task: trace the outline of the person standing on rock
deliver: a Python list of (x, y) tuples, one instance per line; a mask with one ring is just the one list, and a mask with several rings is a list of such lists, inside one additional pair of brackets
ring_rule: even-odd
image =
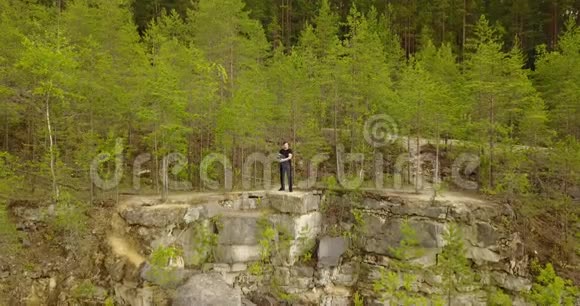
[(293, 156), (293, 152), (289, 147), (288, 141), (282, 143), (282, 148), (279, 152), (280, 172), (280, 177), (281, 187), (278, 191), (284, 191), (285, 189), (284, 176), (287, 175), (289, 188), (289, 192), (292, 192), (292, 167), (291, 160)]

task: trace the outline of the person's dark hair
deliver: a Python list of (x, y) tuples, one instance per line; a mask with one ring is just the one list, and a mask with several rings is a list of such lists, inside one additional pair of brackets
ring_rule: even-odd
[(288, 141), (283, 141), (282, 144), (283, 146), (285, 144), (289, 144)]

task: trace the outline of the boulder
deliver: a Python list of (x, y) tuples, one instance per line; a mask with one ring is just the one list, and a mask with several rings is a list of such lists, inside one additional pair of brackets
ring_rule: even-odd
[(197, 266), (205, 262), (211, 251), (211, 245), (204, 241), (207, 237), (202, 236), (213, 234), (215, 229), (213, 223), (206, 219), (201, 221), (194, 226), (190, 226), (187, 230), (178, 236), (177, 244), (183, 249), (183, 254), (185, 265), (186, 267)]
[(188, 208), (184, 216), (184, 220), (186, 224), (189, 224), (194, 222), (201, 218), (202, 213), (203, 215), (204, 207), (202, 206), (195, 206)]
[(525, 278), (515, 276), (495, 271), (496, 272), (492, 272), (491, 276), (495, 283), (500, 287), (508, 290), (514, 292), (525, 292), (531, 290), (532, 285), (531, 281)]
[(140, 274), (142, 279), (146, 280), (152, 283), (160, 286), (164, 288), (175, 288), (179, 286), (185, 282), (193, 273), (193, 271), (181, 268), (169, 267), (161, 267), (153, 266), (148, 263), (145, 263), (142, 268)]
[(355, 285), (358, 280), (360, 268), (360, 264), (355, 261), (347, 262), (342, 265), (337, 269), (333, 270), (331, 277), (332, 282), (336, 285), (340, 286), (351, 287)]
[(438, 249), (424, 249), (419, 253), (419, 257), (411, 259), (410, 261), (413, 265), (414, 264), (423, 268), (428, 268), (433, 266), (436, 265), (437, 259), (437, 255), (439, 251)]
[(183, 285), (176, 290), (172, 305), (175, 306), (188, 306), (192, 305), (217, 306), (225, 305), (232, 306), (242, 306), (242, 295), (239, 288), (233, 288), (227, 285), (222, 276), (218, 274), (198, 274), (193, 276)]
[(320, 233), (321, 229), (322, 215), (318, 212), (312, 212), (307, 214), (302, 215), (274, 214), (269, 217), (270, 220), (282, 234), (287, 234), (292, 239), (306, 239), (304, 238), (313, 239)]
[[(366, 240), (364, 248), (367, 252), (371, 253), (387, 255), (392, 255), (392, 249), (398, 247), (402, 239), (401, 228), (402, 220), (397, 218), (385, 219), (378, 216), (367, 214), (363, 214), (364, 222), (364, 228)], [(445, 230), (445, 225), (441, 223), (428, 220), (418, 219), (410, 219), (409, 223), (416, 233), (419, 242), (419, 246), (426, 249), (439, 248), (444, 246), (443, 234)]]
[(223, 245), (219, 244), (216, 249), (216, 261), (223, 263), (238, 263), (256, 261), (260, 259), (261, 249), (259, 245)]
[(487, 262), (498, 262), (501, 260), (501, 256), (498, 254), (486, 248), (473, 247), (469, 247), (467, 252), (466, 257), (472, 259), (477, 265), (481, 265)]
[(493, 226), (492, 227), (489, 223), (481, 222), (477, 222), (476, 225), (477, 236), (478, 246), (482, 247), (486, 247), (494, 245), (496, 245), (499, 236)]
[(244, 217), (238, 216), (232, 217), (229, 216), (221, 218), (222, 226), (219, 232), (219, 238), (218, 240), (220, 244), (231, 245), (237, 244), (238, 245), (254, 245), (258, 243), (258, 237), (259, 233), (257, 221), (259, 217)]
[(271, 207), (279, 211), (284, 213), (301, 214), (305, 214), (309, 212), (318, 210), (320, 204), (321, 196), (308, 193), (301, 193), (297, 192), (293, 193), (279, 192), (272, 192), (268, 194), (269, 202)]
[(348, 248), (348, 241), (343, 237), (332, 237), (326, 236), (321, 238), (320, 243), (318, 249), (318, 264), (325, 267), (338, 266), (341, 257)]
[(173, 223), (181, 223), (188, 208), (188, 205), (174, 204), (159, 204), (161, 205), (147, 206), (130, 206), (119, 213), (129, 225), (139, 225), (147, 227), (164, 227)]

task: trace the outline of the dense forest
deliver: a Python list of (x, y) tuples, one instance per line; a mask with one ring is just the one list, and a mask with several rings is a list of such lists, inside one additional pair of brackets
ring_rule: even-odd
[[(283, 139), (289, 141), (295, 153), (296, 177), (306, 176), (310, 158), (323, 151), (332, 158), (322, 166), (325, 180), (340, 170), (334, 161), (339, 147), (348, 152), (361, 152), (369, 162), (377, 151), (383, 152), (385, 167), (392, 170), (395, 157), (407, 147), (409, 139), (432, 139), (446, 188), (455, 188), (445, 178), (450, 161), (466, 151), (478, 155), (482, 163), (474, 175), (481, 193), (512, 207), (519, 220), (514, 226), (527, 235), (524, 239), (540, 260), (553, 263), (566, 276), (578, 281), (578, 208), (580, 169), (580, 1), (566, 0), (462, 0), (411, 1), (337, 0), (220, 0), (160, 0), (138, 1), (110, 0), (0, 0), (0, 197), (1, 209), (12, 199), (49, 199), (58, 212), (82, 214), (86, 206), (77, 204), (132, 191), (131, 170), (137, 157), (149, 152), (146, 167), (154, 174), (167, 165), (166, 155), (179, 152), (187, 165), (171, 175), (190, 182), (194, 191), (206, 188), (199, 177), (200, 163), (209, 153), (221, 153), (231, 161), (234, 188), (242, 188), (241, 168), (244, 160), (253, 152), (275, 152)], [(396, 123), (400, 146), (373, 147), (362, 138), (365, 121), (374, 114), (388, 114)], [(102, 176), (126, 173), (112, 191), (97, 189), (89, 170), (97, 155)], [(166, 192), (158, 175), (150, 175), (143, 187), (155, 192)], [(216, 165), (210, 174), (219, 179), (224, 171)], [(358, 165), (350, 165), (346, 171), (354, 172)], [(10, 231), (0, 229), (0, 238)]]

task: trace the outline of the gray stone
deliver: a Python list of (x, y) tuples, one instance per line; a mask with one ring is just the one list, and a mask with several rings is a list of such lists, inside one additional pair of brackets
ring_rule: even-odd
[(415, 216), (443, 220), (447, 217), (448, 207), (440, 204), (433, 204), (427, 201), (402, 201), (401, 199), (400, 203), (389, 203), (392, 204), (387, 207), (390, 213), (397, 216), (406, 217), (411, 217)]
[(339, 264), (340, 258), (348, 248), (348, 241), (343, 237), (332, 237), (326, 236), (321, 238), (318, 250), (318, 264), (325, 267), (336, 266)]
[(313, 277), (314, 273), (314, 268), (309, 266), (294, 266), (290, 268), (290, 272), (292, 277), (305, 277), (309, 278)]
[(222, 273), (222, 276), (224, 280), (228, 285), (233, 286), (234, 286), (235, 283), (237, 278), (240, 274), (239, 272), (230, 272), (228, 273)]
[(242, 295), (239, 288), (233, 288), (227, 285), (227, 284), (219, 274), (198, 274), (193, 276), (183, 285), (176, 290), (172, 305), (175, 306), (189, 306), (193, 305), (214, 306), (220, 306), (224, 305), (233, 306), (242, 306)]
[(239, 245), (254, 245), (258, 243), (258, 238), (259, 232), (257, 224), (259, 217), (231, 217), (229, 216), (221, 218), (222, 226), (220, 230), (218, 240), (220, 244)]
[(257, 295), (252, 297), (252, 301), (258, 306), (275, 306), (279, 305), (275, 298), (271, 296), (267, 295), (261, 295), (259, 296)]
[(498, 237), (497, 231), (490, 224), (483, 222), (476, 222), (478, 246), (482, 247), (486, 247), (494, 245), (496, 245)]
[(204, 245), (202, 233), (209, 234), (213, 233), (215, 227), (208, 219), (200, 221), (196, 226), (191, 226), (186, 231), (179, 235), (178, 244), (182, 247), (184, 260), (186, 267), (193, 266), (197, 266), (201, 264), (206, 260), (210, 253), (211, 249), (209, 245)]
[(25, 221), (34, 222), (42, 221), (43, 220), (43, 216), (46, 214), (46, 210), (41, 208), (35, 207), (18, 206), (14, 206), (11, 211), (15, 214), (14, 215), (21, 219), (24, 219)]
[(515, 292), (525, 292), (530, 290), (532, 286), (531, 281), (527, 279), (495, 271), (491, 273), (491, 276), (494, 281), (499, 287)]
[(223, 245), (219, 244), (216, 249), (216, 261), (224, 263), (236, 263), (256, 261), (260, 259), (261, 249), (259, 245)]
[(322, 297), (321, 305), (330, 306), (350, 306), (352, 297), (351, 296), (351, 290), (348, 288), (336, 286), (328, 286), (324, 289), (326, 294)]
[(116, 283), (114, 285), (115, 301), (121, 305), (129, 305), (150, 306), (154, 306), (153, 297), (154, 294), (152, 288), (148, 287), (142, 288), (138, 288), (130, 286), (124, 283)]
[(320, 233), (322, 216), (319, 212), (312, 212), (307, 214), (302, 215), (274, 214), (269, 217), (270, 220), (282, 234), (288, 234), (293, 239), (298, 239), (315, 238)]
[(306, 239), (300, 239), (285, 241), (285, 244), (287, 244), (287, 247), (282, 248), (274, 258), (272, 258), (274, 264), (284, 265), (291, 266), (295, 264), (299, 260), (302, 255), (306, 254), (306, 252), (313, 252), (313, 248), (315, 244), (314, 238), (308, 238)]
[(200, 212), (200, 218), (208, 219), (211, 218), (215, 217), (223, 213), (224, 209), (220, 206), (218, 202), (210, 202), (208, 203), (202, 204), (203, 208)]
[(275, 267), (274, 269), (273, 278), (277, 280), (278, 284), (281, 285), (285, 286), (290, 285), (291, 279), (290, 271), (288, 267)]
[(420, 255), (420, 257), (410, 260), (410, 262), (423, 268), (427, 268), (431, 267), (435, 265), (437, 260), (437, 255), (439, 251), (438, 249), (423, 249)]
[(120, 214), (129, 225), (139, 225), (147, 227), (164, 227), (173, 223), (181, 223), (188, 207), (187, 205), (173, 204), (162, 204), (164, 205), (146, 206), (131, 206), (120, 212)]
[(211, 269), (212, 271), (220, 273), (226, 273), (231, 271), (231, 267), (229, 264), (225, 263), (213, 263)]
[(161, 267), (153, 266), (148, 263), (145, 263), (142, 268), (140, 274), (142, 279), (146, 280), (152, 283), (160, 286), (164, 288), (175, 288), (179, 286), (185, 282), (193, 273), (193, 271), (185, 269), (172, 267)]
[(247, 269), (247, 264), (243, 263), (234, 263), (233, 265), (232, 263), (231, 270), (233, 272), (239, 272), (246, 271)]
[(184, 216), (184, 220), (186, 224), (189, 224), (194, 222), (198, 220), (202, 214), (205, 207), (201, 206), (194, 206), (189, 208), (188, 208)]
[[(390, 219), (386, 220), (378, 216), (367, 214), (363, 214), (365, 225), (365, 235), (367, 238), (364, 248), (367, 252), (372, 253), (388, 255), (392, 255), (392, 249), (398, 247), (402, 238), (401, 229), (402, 219)], [(425, 248), (440, 248), (444, 246), (443, 234), (445, 230), (444, 224), (427, 220), (420, 220), (412, 219), (408, 221), (412, 229), (416, 232), (420, 247)]]
[(356, 262), (352, 261), (344, 264), (339, 267), (339, 268), (335, 270), (331, 278), (332, 282), (336, 285), (350, 287), (354, 285), (358, 280), (360, 265)]
[(319, 195), (315, 195), (308, 193), (300, 193), (270, 192), (268, 195), (269, 202), (271, 207), (281, 212), (287, 213), (298, 214), (305, 214), (309, 212), (319, 210), (320, 201), (321, 197)]
[(236, 198), (238, 199), (228, 199), (219, 201), (220, 206), (224, 207), (224, 208), (236, 210), (240, 210), (242, 206), (242, 199), (240, 198)]
[(452, 297), (451, 305), (472, 306), (487, 306), (487, 293), (483, 291), (477, 291), (479, 292), (474, 292), (458, 294)]
[(498, 262), (501, 260), (501, 256), (498, 254), (488, 249), (484, 248), (474, 247), (470, 247), (467, 252), (466, 257), (472, 259), (477, 265), (481, 265), (485, 263), (486, 262)]
[(313, 279), (311, 278), (298, 277), (292, 279), (292, 283), (291, 285), (298, 291), (302, 291), (312, 287), (313, 283)]

